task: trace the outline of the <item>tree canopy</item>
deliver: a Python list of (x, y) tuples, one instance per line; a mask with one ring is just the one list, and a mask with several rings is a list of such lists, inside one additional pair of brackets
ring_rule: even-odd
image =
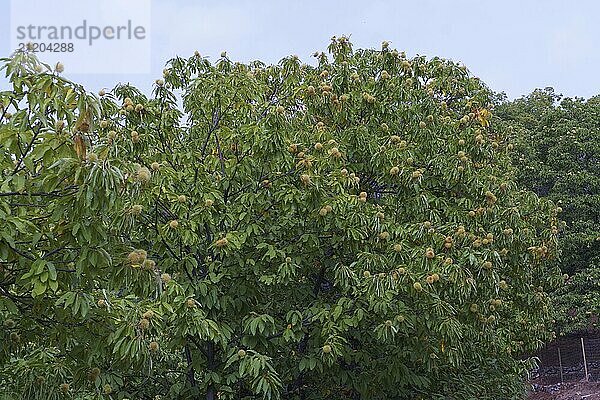
[(232, 62), (225, 54), (213, 64), (199, 54), (169, 61), (150, 98), (127, 84), (93, 96), (26, 52), (2, 61), (13, 90), (0, 93), (1, 112), (0, 259), (0, 385), (6, 398), (145, 399), (171, 398), (236, 399), (481, 398), (521, 398), (523, 375), (532, 364), (519, 358), (551, 337), (548, 293), (563, 280), (552, 260), (557, 248), (558, 207), (517, 185), (510, 165), (508, 131), (491, 116), (492, 93), (464, 67), (442, 58), (407, 57), (384, 42), (380, 50), (354, 50), (347, 37), (333, 38), (327, 53), (316, 53), (316, 66), (303, 64), (293, 55), (274, 65)]

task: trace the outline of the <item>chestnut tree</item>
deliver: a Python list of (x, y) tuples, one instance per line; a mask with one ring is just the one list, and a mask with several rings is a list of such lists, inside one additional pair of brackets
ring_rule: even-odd
[(518, 187), (509, 160), (510, 143), (492, 117), (490, 90), (462, 66), (442, 58), (407, 57), (384, 42), (380, 50), (354, 50), (347, 37), (339, 37), (309, 66), (293, 55), (274, 65), (232, 62), (224, 52), (213, 64), (199, 54), (169, 61), (150, 98), (127, 84), (93, 96), (26, 52), (17, 54), (2, 65), (13, 90), (1, 93), (0, 292), (0, 387), (7, 398), (146, 399), (171, 398), (226, 399), (495, 398), (520, 398), (530, 361), (521, 357), (550, 338), (547, 291), (561, 282), (559, 271), (549, 263), (556, 250), (557, 207)]

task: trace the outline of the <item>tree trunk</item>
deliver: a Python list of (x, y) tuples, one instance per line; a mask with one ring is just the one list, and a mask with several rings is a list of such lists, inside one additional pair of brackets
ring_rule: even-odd
[[(208, 340), (207, 345), (207, 353), (206, 351), (207, 359), (208, 369), (212, 371), (215, 365), (215, 350), (214, 343)], [(213, 383), (212, 383), (207, 387), (206, 400), (216, 400), (216, 390)]]
[(184, 349), (188, 368), (188, 373), (187, 375), (189, 383), (192, 388), (196, 386), (195, 377), (195, 372), (192, 365), (192, 361), (191, 352), (189, 346), (186, 344)]

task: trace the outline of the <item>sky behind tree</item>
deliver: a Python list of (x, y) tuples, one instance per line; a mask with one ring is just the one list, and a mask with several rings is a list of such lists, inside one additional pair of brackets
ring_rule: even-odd
[[(383, 40), (389, 41), (392, 47), (406, 51), (408, 55), (440, 56), (464, 63), (474, 75), (478, 76), (494, 90), (506, 92), (509, 98), (520, 97), (539, 87), (553, 86), (557, 92), (570, 96), (590, 97), (600, 92), (600, 74), (596, 73), (600, 58), (597, 44), (600, 39), (600, 25), (596, 22), (600, 11), (600, 2), (592, 0), (570, 1), (555, 0), (537, 1), (530, 0), (478, 1), (470, 0), (368, 1), (342, 0), (330, 1), (234, 1), (148, 0), (151, 5), (151, 74), (72, 74), (65, 65), (65, 76), (83, 84), (91, 90), (113, 87), (117, 82), (129, 82), (148, 92), (154, 79), (160, 77), (165, 62), (174, 55), (191, 56), (195, 50), (215, 61), (224, 50), (232, 60), (247, 61), (258, 59), (274, 64), (287, 55), (296, 54), (305, 62), (312, 62), (312, 52), (325, 50), (332, 35), (350, 35), (355, 48), (379, 48)], [(7, 56), (11, 51), (9, 43), (10, 23), (10, 0), (0, 0), (0, 56)], [(33, 7), (31, 13), (44, 12), (43, 7)], [(129, 57), (124, 51), (111, 57)]]

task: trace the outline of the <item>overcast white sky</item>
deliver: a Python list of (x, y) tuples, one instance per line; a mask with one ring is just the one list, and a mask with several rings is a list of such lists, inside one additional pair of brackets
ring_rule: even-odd
[[(587, 97), (600, 93), (600, 75), (597, 67), (600, 63), (600, 22), (600, 0), (516, 0), (489, 1), (461, 0), (357, 1), (353, 0), (319, 1), (235, 1), (147, 0), (151, 5), (151, 74), (72, 74), (66, 64), (65, 75), (95, 91), (102, 87), (112, 87), (118, 82), (129, 82), (147, 91), (153, 81), (160, 76), (165, 62), (174, 55), (190, 56), (195, 49), (215, 60), (224, 49), (232, 59), (243, 61), (258, 59), (269, 62), (276, 62), (286, 55), (296, 54), (308, 62), (315, 50), (325, 50), (332, 35), (350, 34), (355, 47), (379, 48), (382, 40), (389, 40), (393, 46), (410, 54), (437, 55), (464, 62), (473, 74), (483, 79), (492, 89), (505, 92), (512, 98), (526, 94), (538, 87), (553, 86), (560, 94)], [(0, 57), (10, 54), (10, 0), (0, 0)], [(30, 7), (31, 16), (48, 12), (42, 7)], [(135, 57), (122, 51), (111, 57)], [(51, 6), (54, 2), (47, 0), (43, 4)]]

